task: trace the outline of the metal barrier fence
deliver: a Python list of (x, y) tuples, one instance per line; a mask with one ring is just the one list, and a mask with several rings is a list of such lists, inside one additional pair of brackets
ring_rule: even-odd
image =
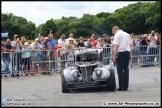
[[(27, 51), (23, 51), (11, 53), (12, 52), (2, 52), (1, 55), (1, 75), (6, 77), (5, 78), (5, 79), (13, 77), (17, 77), (19, 80), (19, 77), (23, 78), (23, 77), (28, 75), (31, 74), (31, 75), (36, 74), (49, 74), (51, 77), (51, 74), (55, 74), (54, 75), (58, 72), (62, 71), (63, 69), (67, 67), (74, 66), (74, 55), (76, 50), (87, 50), (83, 48), (84, 49), (58, 49), (57, 51), (53, 50), (45, 50)], [(152, 48), (148, 46), (133, 46), (132, 49), (132, 60), (130, 60), (130, 67), (134, 69), (138, 66), (145, 65), (154, 65), (159, 64), (160, 67), (161, 63), (161, 46), (157, 46), (156, 48)], [(99, 48), (95, 50), (102, 50), (102, 54), (100, 56), (102, 57), (104, 66), (105, 65), (108, 64), (115, 65), (112, 60), (113, 58), (113, 47), (109, 47), (105, 48)]]

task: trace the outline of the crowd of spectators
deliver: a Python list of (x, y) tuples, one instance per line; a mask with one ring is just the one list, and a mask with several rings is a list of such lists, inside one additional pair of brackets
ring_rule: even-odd
[[(70, 33), (68, 39), (63, 33), (60, 38), (60, 39), (56, 40), (53, 33), (53, 29), (52, 31), (51, 29), (47, 37), (43, 33), (39, 33), (38, 38), (36, 38), (34, 42), (30, 44), (26, 41), (25, 36), (21, 36), (20, 40), (17, 34), (14, 35), (14, 40), (12, 41), (8, 38), (7, 40), (6, 38), (6, 43), (4, 44), (1, 43), (1, 52), (3, 52), (2, 57), (3, 62), (5, 63), (6, 67), (4, 70), (6, 72), (10, 72), (10, 65), (11, 63), (12, 65), (12, 69), (14, 69), (19, 72), (20, 71), (27, 71), (26, 76), (27, 76), (31, 69), (35, 68), (36, 67), (32, 67), (32, 62), (41, 61), (51, 61), (50, 64), (51, 69), (56, 67), (55, 62), (51, 62), (58, 58), (60, 58), (64, 60), (67, 59), (67, 60), (71, 60), (75, 57), (74, 56), (73, 50), (62, 50), (60, 51), (56, 54), (55, 52), (59, 49), (64, 49), (85, 48), (103, 48), (103, 56), (107, 57), (111, 57), (113, 54), (114, 39), (113, 36), (108, 36), (107, 34), (103, 34), (101, 38), (96, 38), (95, 34), (92, 34), (86, 41), (82, 35), (81, 37), (80, 35), (78, 43), (74, 37), (73, 33)], [(161, 40), (159, 35), (157, 31), (156, 34), (152, 29), (150, 37), (146, 34), (143, 35), (141, 39), (140, 38), (140, 37), (136, 35), (135, 37), (133, 33), (130, 34), (132, 41), (131, 39), (132, 45), (132, 52), (133, 56), (135, 56), (132, 61), (133, 64), (137, 64), (139, 55), (145, 55), (149, 54), (151, 55), (158, 54), (159, 52), (157, 45), (161, 45)], [(39, 67), (38, 66), (42, 68), (42, 71), (45, 71), (49, 66), (46, 62), (41, 62), (35, 66)], [(104, 64), (110, 64), (111, 60), (108, 59), (103, 61)], [(12, 63), (11, 62), (11, 54), (8, 52), (15, 52), (12, 59), (13, 59)], [(153, 56), (149, 58), (152, 63), (155, 57), (155, 56)], [(147, 58), (146, 56), (143, 60), (143, 62), (146, 62)], [(63, 64), (66, 65), (71, 65), (70, 63), (68, 64)], [(47, 50), (51, 51), (50, 52), (49, 54)]]

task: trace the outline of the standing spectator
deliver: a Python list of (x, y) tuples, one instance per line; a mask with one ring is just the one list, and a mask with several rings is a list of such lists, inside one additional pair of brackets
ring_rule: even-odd
[(25, 36), (21, 36), (20, 46), (21, 44), (21, 46), (24, 45), (25, 41), (26, 41)]
[(134, 33), (131, 33), (130, 35), (131, 37), (131, 41), (133, 45), (134, 37)]
[[(65, 36), (63, 33), (58, 41), (58, 45), (59, 45), (63, 48), (65, 48), (68, 43), (66, 43)], [(61, 55), (61, 60), (65, 60), (65, 53), (67, 53), (63, 50), (60, 51)]]
[[(53, 49), (55, 51), (52, 55), (52, 58), (60, 58), (61, 54), (60, 56), (60, 50), (58, 50), (62, 48), (63, 47), (59, 45), (57, 40)], [(56, 54), (58, 55), (55, 55)]]
[(134, 57), (132, 59), (132, 64), (134, 64), (134, 67), (132, 68), (136, 68), (138, 64), (138, 57), (140, 53), (140, 40), (138, 36), (139, 35), (136, 35), (134, 41), (133, 41), (132, 54)]
[[(103, 34), (103, 40), (101, 44), (101, 45), (103, 48), (103, 57), (110, 57), (110, 53), (111, 41), (112, 40), (108, 39), (107, 34)], [(106, 59), (108, 60), (104, 60), (104, 65), (106, 65), (110, 63), (110, 58)]]
[[(27, 43), (29, 42), (25, 42), (22, 46), (22, 64), (23, 70), (27, 77), (30, 69), (30, 52), (29, 52), (31, 49), (30, 44)], [(27, 65), (27, 72), (25, 72), (26, 67)]]
[[(117, 62), (117, 70), (119, 82), (119, 88), (116, 90), (120, 91), (124, 90), (128, 90), (129, 82), (129, 69), (128, 67), (129, 63), (129, 59), (133, 58), (132, 57), (131, 50), (131, 44), (132, 46), (130, 35), (127, 33), (121, 30), (120, 31), (118, 26), (114, 26), (112, 29), (113, 34), (115, 34), (114, 37), (114, 42), (115, 46), (113, 60), (115, 62)], [(117, 60), (116, 58), (117, 55)]]
[(11, 40), (9, 39), (10, 38), (6, 39), (6, 44), (4, 46), (5, 49), (3, 50), (7, 51), (2, 54), (2, 59), (6, 66), (5, 71), (5, 73), (9, 74), (10, 72), (9, 66), (10, 64), (11, 58), (10, 57), (10, 53), (8, 52), (14, 52), (14, 50), (11, 44)]
[(77, 44), (75, 38), (74, 40), (74, 36), (73, 33), (70, 33), (69, 36), (70, 37), (66, 39), (66, 43), (69, 44), (69, 39), (73, 38), (74, 43)]
[(86, 45), (85, 43), (85, 48), (94, 48), (91, 42), (91, 38), (88, 38)]
[[(14, 37), (14, 41), (11, 42), (11, 44), (15, 51), (14, 58), (14, 65), (13, 66), (15, 70), (15, 67), (18, 74), (19, 74), (20, 68), (21, 68), (21, 64), (22, 60), (21, 54), (20, 50), (21, 52), (22, 47), (20, 43), (20, 41), (17, 34), (15, 34)], [(16, 76), (18, 76), (17, 74)]]
[(83, 40), (85, 39), (81, 36), (79, 37), (78, 48), (85, 48), (85, 45)]
[(50, 38), (50, 34), (53, 34), (54, 36), (54, 31), (55, 30), (51, 29), (48, 35), (49, 40)]
[[(149, 41), (147, 35), (148, 34), (144, 34), (142, 39), (141, 40), (141, 44), (140, 51), (141, 53), (139, 54), (143, 55), (147, 55), (147, 51), (149, 43)], [(142, 62), (145, 63), (146, 63), (146, 57), (143, 57), (143, 58)]]
[[(67, 59), (70, 60), (74, 60), (74, 50), (71, 49), (73, 49), (77, 47), (78, 46), (74, 43), (74, 39), (72, 38), (67, 39), (69, 40), (69, 45), (68, 43), (66, 47), (68, 50), (68, 54)], [(68, 62), (68, 66), (73, 66), (73, 62)]]
[(96, 48), (97, 42), (95, 36), (95, 34), (92, 34), (91, 37), (91, 42), (93, 46), (93, 48)]
[[(30, 46), (32, 50), (31, 55), (31, 63), (39, 60), (37, 59), (39, 58), (37, 54), (40, 49), (41, 49), (41, 45), (39, 43), (39, 39), (37, 38), (36, 37), (35, 42), (33, 42)], [(33, 66), (33, 68), (34, 68), (34, 67)]]
[[(62, 46), (58, 44), (58, 42), (57, 40), (53, 49), (54, 51), (52, 54), (52, 58), (56, 60), (56, 59), (60, 58), (60, 49), (62, 49)], [(59, 64), (58, 62), (55, 62), (55, 68), (60, 69), (60, 68), (65, 68), (65, 63), (60, 63), (60, 65)], [(61, 65), (61, 67), (60, 66)]]
[(41, 43), (40, 39), (41, 40), (42, 40), (41, 37), (42, 36), (44, 36), (44, 32), (43, 34), (42, 32), (38, 34), (39, 43)]
[(157, 37), (157, 62), (159, 62), (159, 58), (160, 48), (161, 43), (160, 45), (161, 41), (160, 37), (157, 31), (155, 34)]
[(101, 43), (101, 38), (98, 38), (96, 48), (102, 48)]
[(149, 57), (149, 62), (153, 63), (154, 62), (154, 58), (157, 56), (153, 56), (157, 54), (157, 42), (158, 38), (155, 34), (154, 29), (153, 31), (152, 29), (151, 34), (148, 38), (150, 42), (149, 47), (149, 55), (153, 55)]
[[(65, 48), (68, 43), (66, 43), (65, 39), (65, 35), (63, 33), (58, 41), (58, 45), (65, 49)], [(62, 49), (61, 51), (60, 49), (60, 59), (62, 60), (66, 60), (67, 54), (66, 56), (67, 52), (66, 51)], [(65, 68), (65, 62), (61, 62), (61, 68)]]
[(39, 43), (41, 44), (42, 41), (44, 41), (44, 34), (42, 32), (40, 35)]
[[(50, 34), (49, 35), (50, 39), (49, 37), (50, 47), (50, 52), (51, 50), (50, 55), (50, 59), (53, 60), (55, 59), (53, 58), (52, 57), (52, 53), (55, 51), (53, 50), (56, 40), (55, 42), (54, 37), (52, 33)], [(53, 69), (55, 66), (55, 65), (53, 61), (50, 66), (52, 66), (49, 68)]]
[[(43, 41), (41, 43), (41, 50), (48, 50), (50, 47), (49, 43), (50, 45), (48, 38), (49, 37), (45, 37)], [(42, 51), (41, 54), (41, 61), (47, 61), (48, 59), (48, 51)], [(45, 72), (47, 65), (47, 63), (43, 63), (41, 64), (42, 70), (43, 73), (42, 74)]]

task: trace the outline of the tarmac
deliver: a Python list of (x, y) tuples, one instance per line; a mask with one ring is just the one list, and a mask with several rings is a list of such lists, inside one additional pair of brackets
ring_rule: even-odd
[[(11, 82), (9, 79), (5, 80), (4, 78), (1, 78), (1, 90), (2, 98), (6, 99), (5, 104), (3, 102), (1, 106), (38, 106), (36, 107), (43, 106), (54, 106), (58, 107), (65, 106), (74, 106), (78, 107), (83, 106), (83, 107), (88, 106), (100, 106), (98, 107), (107, 106), (134, 106), (153, 106), (151, 107), (157, 106), (161, 106), (161, 72), (161, 67), (144, 67), (146, 68), (141, 68), (131, 69), (129, 73), (129, 86), (128, 91), (115, 91), (111, 92), (106, 90), (105, 88), (93, 88), (83, 89), (73, 90), (72, 89), (70, 93), (62, 93), (61, 88), (61, 78), (59, 74), (53, 75), (49, 77), (49, 75), (48, 75), (27, 76), (22, 78), (17, 79), (16, 77), (11, 78)], [(118, 78), (116, 70), (115, 72), (116, 81), (117, 89), (118, 87)]]

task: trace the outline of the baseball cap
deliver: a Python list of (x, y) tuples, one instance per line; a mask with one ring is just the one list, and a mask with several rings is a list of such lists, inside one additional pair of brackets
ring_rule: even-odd
[(102, 36), (107, 36), (107, 34), (103, 34)]
[(35, 41), (38, 41), (40, 39), (36, 38)]
[(25, 42), (24, 45), (31, 45), (27, 43), (29, 42)]
[(101, 40), (101, 38), (98, 38), (98, 40)]
[(43, 38), (46, 40), (48, 40), (48, 37)]
[(62, 33), (61, 37), (65, 37), (64, 33), (63, 35)]

